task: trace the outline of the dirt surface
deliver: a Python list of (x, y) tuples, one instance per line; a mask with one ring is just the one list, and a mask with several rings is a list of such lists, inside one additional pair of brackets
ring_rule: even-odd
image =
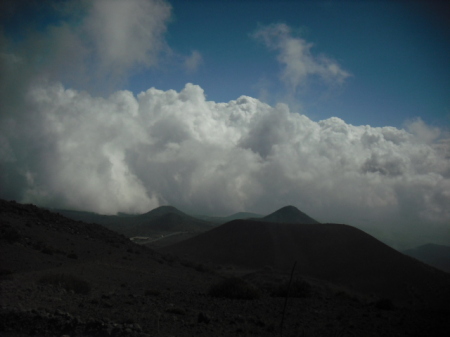
[[(286, 288), (290, 277), (289, 273), (272, 268), (238, 268), (231, 266), (218, 266), (212, 270), (199, 263), (165, 255), (135, 244), (123, 236), (110, 231), (98, 225), (73, 221), (31, 205), (23, 205), (0, 200), (0, 336), (234, 336), (440, 336), (449, 331), (448, 312), (417, 307), (401, 307), (388, 300), (365, 294), (361, 295), (321, 280), (305, 277), (297, 270), (285, 310)], [(219, 297), (212, 297), (210, 290), (232, 276), (237, 278), (240, 287), (238, 292), (219, 291)], [(242, 299), (242, 292), (250, 297)]]

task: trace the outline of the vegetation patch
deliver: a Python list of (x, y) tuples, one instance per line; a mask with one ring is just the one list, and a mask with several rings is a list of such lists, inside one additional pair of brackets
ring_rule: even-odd
[(392, 301), (390, 299), (384, 298), (385, 299), (381, 299), (375, 302), (375, 307), (380, 310), (392, 310), (394, 309), (394, 305)]
[(195, 269), (196, 271), (203, 272), (212, 272), (212, 270), (210, 269), (205, 265), (201, 263), (196, 263), (191, 261), (185, 260), (181, 260), (181, 264), (186, 267)]
[(73, 275), (67, 274), (47, 274), (42, 276), (39, 283), (56, 287), (79, 294), (86, 295), (90, 293), (91, 287), (89, 283), (78, 277)]
[(361, 296), (349, 290), (345, 289), (342, 289), (335, 291), (334, 296), (339, 299), (344, 300), (361, 303), (363, 299)]
[(187, 312), (183, 309), (178, 307), (170, 307), (172, 308), (168, 308), (167, 307), (166, 312), (169, 313), (180, 315), (185, 315), (186, 313)]
[(260, 297), (260, 291), (256, 287), (242, 279), (234, 277), (234, 278), (225, 279), (217, 284), (213, 285), (209, 290), (208, 295), (214, 297), (222, 298), (239, 299), (251, 300), (256, 299)]
[(160, 296), (161, 294), (162, 293), (158, 290), (154, 289), (149, 289), (145, 291), (145, 296)]
[(8, 225), (3, 225), (2, 223), (2, 226), (0, 230), (0, 239), (5, 240), (7, 243), (12, 244), (19, 241), (21, 239), (21, 235), (18, 230)]
[(276, 297), (285, 297), (306, 298), (312, 296), (312, 286), (307, 282), (301, 279), (296, 279), (292, 281), (289, 289), (289, 282), (285, 282), (277, 286), (272, 288), (270, 291), (271, 296)]
[(7, 269), (0, 269), (0, 280), (11, 279), (13, 274), (13, 272), (11, 270)]
[(67, 257), (73, 259), (78, 259), (77, 253), (76, 255), (74, 252), (72, 252), (68, 254)]

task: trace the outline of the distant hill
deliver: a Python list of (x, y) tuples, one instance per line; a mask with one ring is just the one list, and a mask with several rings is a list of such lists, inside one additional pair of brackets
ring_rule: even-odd
[(403, 251), (403, 253), (444, 271), (450, 274), (450, 247), (448, 246), (433, 244), (426, 244), (421, 246), (411, 249)]
[(212, 228), (209, 222), (192, 217), (171, 206), (161, 206), (147, 213), (131, 218), (127, 218), (128, 226), (124, 226), (121, 232), (129, 237), (134, 236), (145, 236), (150, 235), (155, 232), (203, 232)]
[(292, 223), (313, 224), (318, 224), (319, 222), (314, 219), (310, 217), (293, 206), (286, 206), (260, 219), (260, 221), (279, 223)]
[(447, 275), (429, 267), (418, 261), (404, 255), (386, 245), (364, 232), (351, 226), (336, 224), (279, 224), (253, 220), (235, 220), (192, 238), (161, 249), (162, 252), (169, 253), (205, 263), (224, 265), (233, 265), (245, 268), (256, 269), (268, 266), (287, 272), (297, 260), (297, 268), (302, 274), (352, 288), (365, 293), (374, 293), (382, 296), (400, 299), (408, 298), (410, 289), (418, 289), (428, 296), (440, 297), (437, 294), (431, 295), (433, 286), (449, 286), (450, 279)]
[(211, 228), (211, 223), (200, 219), (197, 219), (186, 214), (172, 206), (162, 206), (140, 215), (125, 215), (110, 216), (102, 215), (90, 212), (84, 212), (64, 210), (57, 210), (55, 211), (71, 219), (82, 221), (89, 223), (97, 223), (117, 232), (125, 235), (129, 237), (140, 236), (151, 236), (158, 233), (179, 232), (202, 232)]
[(161, 216), (163, 216), (167, 214), (177, 214), (182, 216), (184, 215), (189, 216), (176, 208), (175, 207), (166, 205), (167, 206), (161, 206), (154, 209), (146, 213), (137, 216), (137, 218), (144, 220), (152, 219), (157, 218)]
[(246, 219), (255, 218), (261, 218), (264, 216), (256, 213), (246, 212), (238, 212), (226, 217), (222, 218), (224, 221), (224, 223), (234, 220), (242, 219), (242, 220)]
[(265, 216), (260, 214), (248, 212), (241, 212), (235, 213), (229, 216), (223, 217), (219, 217), (198, 215), (194, 215), (194, 217), (200, 219), (219, 225), (235, 220), (256, 219), (259, 221), (279, 223), (294, 223), (315, 224), (319, 222), (297, 209), (296, 207), (289, 205), (282, 208), (270, 214)]
[(213, 216), (197, 215), (193, 215), (193, 217), (209, 222), (213, 223), (217, 225), (223, 224), (233, 220), (242, 219), (252, 219), (250, 218), (258, 219), (263, 217), (263, 215), (255, 213), (247, 212), (238, 212), (231, 215), (223, 217)]
[(110, 229), (130, 237), (137, 236), (151, 236), (161, 232), (202, 232), (211, 229), (211, 226), (215, 226), (239, 219), (256, 219), (267, 222), (317, 224), (318, 222), (293, 206), (286, 206), (266, 216), (254, 213), (246, 212), (240, 212), (224, 217), (219, 217), (196, 215), (189, 215), (172, 206), (161, 206), (141, 215), (126, 214), (122, 213), (118, 215), (103, 215), (92, 212), (78, 211), (55, 209), (53, 211), (74, 220), (82, 221), (88, 223), (95, 223), (100, 224)]

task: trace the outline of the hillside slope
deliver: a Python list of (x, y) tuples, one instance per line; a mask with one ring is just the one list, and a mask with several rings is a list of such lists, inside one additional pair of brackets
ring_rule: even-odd
[(233, 265), (253, 269), (269, 266), (285, 271), (290, 269), (296, 261), (297, 269), (304, 275), (321, 279), (355, 289), (365, 293), (376, 293), (382, 296), (404, 300), (411, 298), (411, 289), (421, 290), (421, 301), (430, 298), (438, 299), (441, 294), (432, 290), (437, 287), (441, 289), (450, 285), (450, 278), (446, 274), (402, 254), (384, 244), (362, 231), (350, 226), (337, 224), (279, 224), (257, 221), (235, 220), (198, 236), (162, 249), (161, 251), (208, 263), (223, 265)]
[(407, 255), (415, 258), (425, 263), (442, 270), (450, 274), (450, 247), (441, 245), (433, 244), (427, 244), (415, 248), (403, 251), (403, 253)]
[(171, 206), (161, 206), (147, 213), (131, 218), (127, 218), (122, 227), (115, 229), (129, 237), (136, 236), (149, 236), (157, 232), (167, 233), (168, 232), (203, 232), (212, 228), (211, 223), (190, 216)]

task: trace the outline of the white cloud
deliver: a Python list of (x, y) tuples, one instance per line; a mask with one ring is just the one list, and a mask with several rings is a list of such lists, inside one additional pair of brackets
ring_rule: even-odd
[(191, 73), (197, 71), (199, 66), (203, 63), (203, 58), (200, 52), (196, 50), (193, 50), (190, 56), (186, 57), (184, 64), (186, 71)]
[(10, 62), (14, 58), (20, 60), (20, 69), (16, 69), (13, 76), (8, 77), (12, 84), (25, 85), (32, 80), (44, 78), (63, 82), (66, 86), (81, 88), (104, 93), (125, 82), (129, 76), (138, 70), (155, 66), (161, 53), (170, 50), (163, 39), (171, 13), (171, 6), (163, 0), (131, 0), (127, 1), (113, 0), (98, 0), (96, 1), (69, 1), (59, 4), (45, 3), (41, 6), (56, 7), (65, 14), (59, 23), (42, 28), (33, 29), (31, 33), (25, 34), (23, 39), (11, 42), (0, 33), (0, 51), (9, 58), (8, 65), (0, 60), (3, 69), (11, 70), (14, 65)]
[(342, 84), (350, 74), (341, 68), (337, 62), (324, 55), (320, 55), (316, 56), (311, 53), (312, 44), (301, 38), (293, 37), (291, 29), (285, 24), (280, 23), (259, 28), (252, 36), (261, 41), (270, 49), (278, 52), (277, 59), (284, 67), (281, 75), (281, 79), (292, 92), (296, 91), (298, 87), (304, 85), (307, 79), (312, 76), (316, 76), (320, 78), (328, 84)]
[(435, 127), (431, 127), (425, 124), (422, 119), (418, 118), (412, 120), (408, 120), (405, 124), (406, 129), (410, 132), (414, 134), (417, 138), (426, 143), (432, 143), (440, 136), (441, 130)]
[[(272, 107), (256, 99), (244, 96), (227, 103), (207, 102), (201, 87), (189, 84), (180, 92), (150, 89), (136, 97), (127, 91), (120, 91), (105, 99), (65, 88), (61, 84), (44, 82), (32, 87), (27, 96), (27, 105), (33, 112), (19, 120), (10, 115), (9, 121), (15, 128), (2, 127), (1, 151), (8, 154), (1, 162), (3, 183), (11, 197), (40, 204), (91, 210), (107, 213), (138, 211), (144, 212), (160, 204), (172, 204), (184, 210), (225, 214), (245, 210), (267, 213), (291, 203), (321, 221), (342, 222), (358, 226), (392, 240), (432, 240), (449, 243), (450, 161), (443, 152), (420, 133), (388, 127), (352, 126), (337, 117), (315, 122), (305, 116), (290, 112), (287, 106), (282, 104)], [(428, 127), (420, 121), (421, 128)]]
[(82, 29), (87, 33), (95, 51), (95, 55), (98, 59), (102, 71), (108, 73), (118, 73), (119, 76), (136, 66), (151, 66), (156, 63), (158, 54), (164, 44), (162, 36), (166, 29), (166, 22), (170, 16), (171, 8), (165, 1), (155, 0), (129, 0), (125, 1), (115, 0), (98, 0), (92, 3)]

